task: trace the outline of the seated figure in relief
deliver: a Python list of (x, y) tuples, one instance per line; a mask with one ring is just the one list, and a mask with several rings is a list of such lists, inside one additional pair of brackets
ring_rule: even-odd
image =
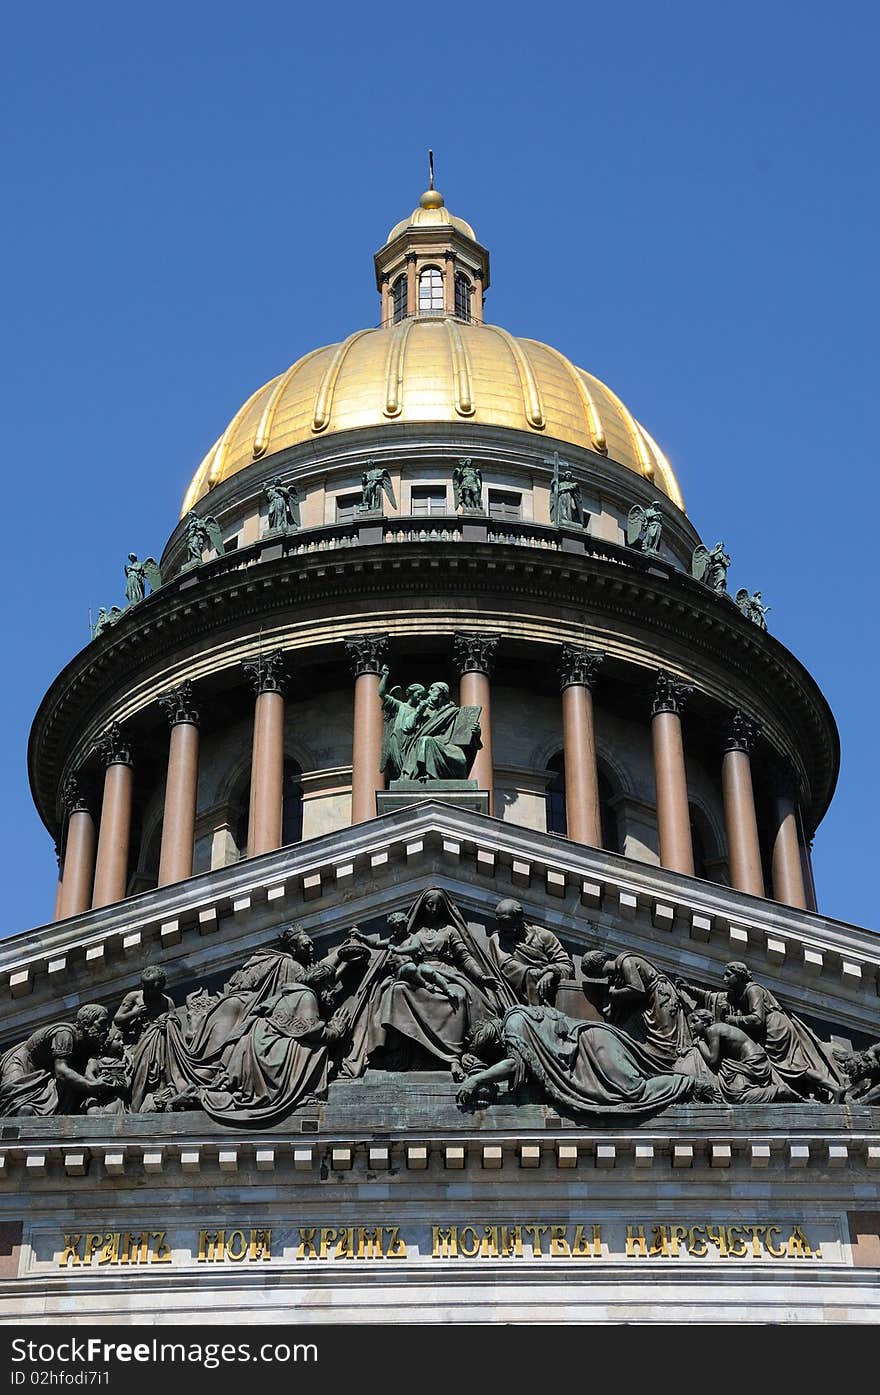
[(88, 1072), (89, 1062), (103, 1051), (110, 1029), (110, 1019), (106, 1008), (96, 1004), (86, 1004), (80, 1008), (72, 1022), (60, 1021), (37, 1028), (25, 1041), (7, 1050), (0, 1058), (0, 1115), (45, 1116), (80, 1112), (85, 1098), (108, 1100), (116, 1094), (117, 1080), (100, 1071)]
[(510, 897), (499, 902), (495, 910), (495, 929), (488, 939), (489, 957), (499, 975), (513, 990), (514, 998), (532, 1003), (553, 1003), (560, 980), (574, 977), (574, 962), (552, 931), (526, 921), (522, 905)]
[(716, 1022), (712, 1012), (704, 1009), (689, 1013), (688, 1022), (698, 1047), (710, 1069), (718, 1076), (722, 1094), (725, 1100), (742, 1104), (796, 1102), (801, 1099), (777, 1073), (764, 1049), (741, 1029), (726, 1022)]

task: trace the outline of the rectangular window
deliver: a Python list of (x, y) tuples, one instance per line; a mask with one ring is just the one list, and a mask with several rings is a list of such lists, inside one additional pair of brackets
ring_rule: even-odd
[(237, 549), (239, 545), (239, 538), (238, 534), (224, 540), (224, 551), (227, 553)]
[(440, 515), (448, 513), (446, 490), (444, 486), (427, 486), (425, 487), (413, 487), (411, 493), (411, 512), (413, 516)]
[(346, 523), (354, 521), (359, 511), (363, 495), (360, 492), (336, 496), (336, 523)]
[(501, 519), (520, 520), (522, 516), (522, 495), (516, 492), (494, 489), (489, 489), (489, 496), (488, 510), (490, 517)]

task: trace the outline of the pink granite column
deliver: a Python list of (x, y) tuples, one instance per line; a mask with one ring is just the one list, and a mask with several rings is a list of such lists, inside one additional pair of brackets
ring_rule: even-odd
[(565, 776), (566, 825), (568, 839), (588, 846), (602, 847), (602, 838), (593, 708), (593, 692), (599, 668), (606, 656), (600, 651), (564, 643), (561, 662), (562, 716)]
[(192, 875), (198, 783), (199, 736), (198, 715), (193, 704), (191, 683), (186, 681), (158, 698), (170, 724), (169, 747), (158, 879), (159, 887), (186, 879)]
[(722, 760), (722, 783), (731, 883), (738, 890), (763, 897), (765, 892), (751, 769), (750, 752), (757, 735), (756, 726), (742, 713), (738, 711), (731, 717)]
[(651, 725), (661, 866), (692, 876), (695, 872), (691, 831), (686, 769), (680, 714), (693, 687), (662, 670), (657, 675)]
[(67, 814), (67, 825), (62, 874), (61, 894), (58, 905), (57, 919), (63, 919), (87, 911), (91, 905), (95, 866), (96, 832), (94, 820), (77, 778), (71, 776), (64, 785), (63, 798)]
[(242, 666), (256, 693), (253, 736), (247, 853), (250, 858), (281, 847), (283, 812), (284, 725), (285, 707), (283, 692), (285, 680), (283, 652), (277, 650), (268, 655), (244, 662)]
[(481, 747), (477, 752), (468, 778), (477, 782), (478, 789), (487, 791), (489, 796), (489, 813), (494, 814), (494, 765), (492, 737), (490, 675), (498, 642), (498, 636), (481, 633), (457, 633), (454, 638), (454, 661), (460, 677), (459, 698), (460, 706), (480, 707), (480, 723)]
[(382, 763), (383, 715), (379, 690), (381, 671), (388, 643), (388, 634), (354, 635), (345, 641), (354, 676), (354, 700), (352, 756), (352, 825), (376, 817), (376, 793), (385, 787)]
[(123, 900), (127, 889), (133, 787), (133, 771), (129, 745), (118, 722), (113, 721), (96, 748), (105, 765), (105, 773), (99, 830), (92, 905), (94, 909)]

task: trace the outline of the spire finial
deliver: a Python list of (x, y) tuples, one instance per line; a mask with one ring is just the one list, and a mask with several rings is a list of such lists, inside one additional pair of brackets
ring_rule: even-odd
[(433, 152), (430, 148), (428, 153), (429, 159), (429, 189), (434, 190), (434, 161)]

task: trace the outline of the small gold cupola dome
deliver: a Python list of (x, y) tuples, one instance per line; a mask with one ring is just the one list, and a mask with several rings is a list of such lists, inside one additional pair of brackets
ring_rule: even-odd
[(433, 186), (433, 161), (431, 157), (431, 181), (409, 218), (397, 223), (374, 258), (377, 288), (381, 295), (381, 325), (395, 324), (417, 316), (452, 316), (465, 322), (482, 323), (484, 294), (489, 284), (489, 253), (478, 242), (471, 224), (449, 212), (442, 194)]

